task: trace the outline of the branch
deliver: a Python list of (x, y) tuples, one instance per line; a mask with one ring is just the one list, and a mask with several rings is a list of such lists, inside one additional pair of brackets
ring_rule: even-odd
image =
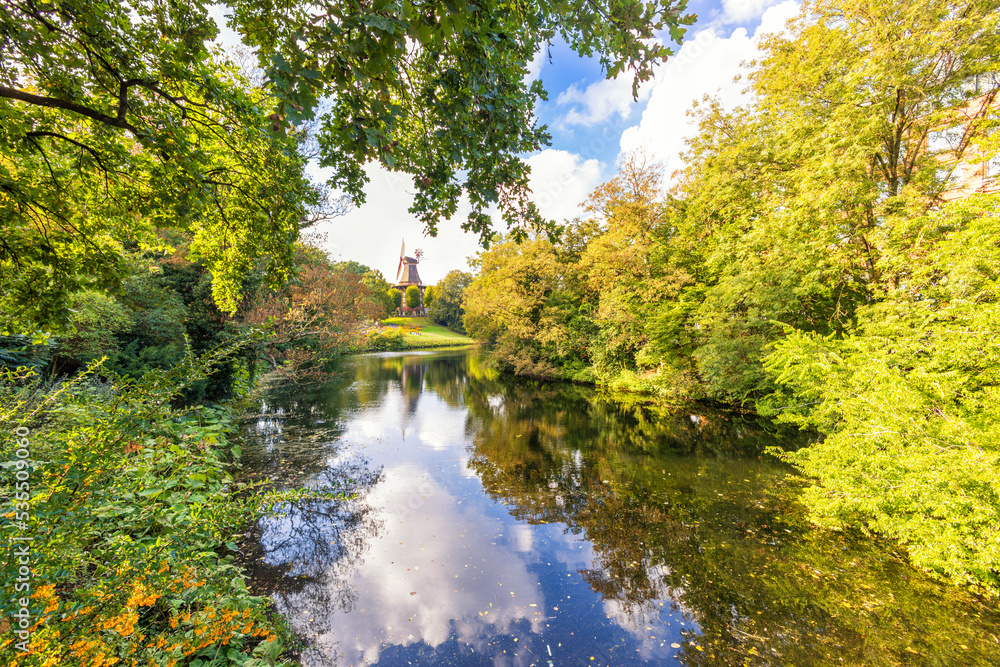
[(58, 133), (46, 131), (34, 131), (26, 133), (27, 138), (43, 137), (44, 136), (61, 139), (89, 152), (97, 162), (102, 170), (107, 174), (110, 170), (104, 164), (100, 156), (95, 149), (83, 143)]
[(43, 158), (57, 191), (61, 191), (62, 189), (58, 179), (55, 174), (47, 155), (41, 145), (37, 142), (33, 136), (28, 135), (28, 138), (31, 142), (36, 147)]
[[(12, 99), (43, 107), (61, 109), (80, 114), (104, 124), (128, 130), (138, 135), (137, 129), (127, 122), (121, 112), (121, 107), (119, 107), (119, 117), (113, 117), (77, 103), (33, 94), (5, 86), (0, 85), (0, 97)], [(121, 92), (122, 97), (127, 89), (123, 86)]]

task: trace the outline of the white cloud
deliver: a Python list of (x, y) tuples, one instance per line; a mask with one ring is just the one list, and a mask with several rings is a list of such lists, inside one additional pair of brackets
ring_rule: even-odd
[(727, 23), (736, 24), (746, 24), (762, 16), (769, 7), (778, 4), (779, 0), (722, 0), (723, 15), (722, 20)]
[(536, 80), (540, 78), (542, 68), (545, 61), (545, 51), (544, 46), (538, 49), (532, 59), (527, 65), (527, 72), (524, 79), (525, 84), (528, 85)]
[(591, 84), (582, 91), (575, 83), (565, 90), (555, 99), (558, 106), (573, 106), (556, 124), (563, 129), (576, 125), (588, 127), (607, 121), (617, 114), (618, 118), (623, 121), (627, 119), (633, 109), (649, 97), (649, 86), (640, 86), (638, 102), (633, 101), (632, 92), (633, 78), (625, 73), (614, 79), (602, 79)]
[(565, 219), (571, 219), (581, 214), (579, 206), (601, 181), (604, 164), (595, 159), (583, 159), (580, 155), (563, 150), (547, 149), (528, 158), (527, 162), (532, 171), (529, 182), (534, 195), (534, 200), (543, 217), (560, 222)]
[[(434, 649), (456, 634), (460, 644), (473, 646), (476, 653), (490, 652), (487, 643), (496, 635), (510, 632), (511, 626), (526, 627), (533, 633), (542, 632), (548, 612), (538, 578), (518, 551), (525, 539), (517, 534), (512, 547), (497, 541), (504, 533), (504, 523), (473, 508), (463, 509), (455, 497), (435, 481), (429, 470), (408, 464), (387, 470), (384, 479), (369, 495), (368, 502), (379, 509), (380, 531), (366, 538), (367, 546), (363, 559), (344, 572), (332, 566), (322, 581), (278, 594), (275, 601), (294, 629), (315, 642), (303, 657), (306, 664), (375, 664), (385, 645), (407, 646), (422, 642)], [(351, 612), (323, 602), (345, 586), (351, 588), (355, 602)], [(280, 533), (265, 537), (278, 544), (284, 536)], [(276, 563), (289, 554), (275, 552)], [(309, 608), (309, 615), (295, 613)]]
[(647, 154), (663, 162), (668, 174), (684, 166), (679, 156), (685, 145), (685, 140), (696, 133), (697, 127), (687, 113), (693, 103), (708, 95), (717, 97), (727, 110), (750, 101), (744, 90), (747, 83), (733, 79), (744, 71), (740, 64), (760, 56), (758, 46), (764, 34), (782, 31), (787, 20), (798, 14), (801, 5), (794, 0), (788, 0), (766, 10), (759, 26), (752, 37), (742, 28), (735, 29), (729, 37), (722, 37), (715, 29), (701, 31), (683, 46), (678, 53), (656, 72), (656, 77), (650, 87), (650, 99), (639, 124), (624, 131), (621, 138), (622, 153), (643, 148)]
[[(371, 180), (365, 187), (366, 203), (353, 209), (346, 215), (320, 225), (319, 230), (328, 237), (323, 247), (336, 259), (357, 261), (380, 271), (391, 282), (395, 278), (401, 239), (405, 239), (408, 255), (418, 247), (424, 250), (425, 258), (419, 266), (419, 273), (425, 284), (435, 284), (451, 269), (469, 270), (466, 259), (478, 250), (478, 237), (461, 231), (460, 225), (468, 211), (460, 209), (454, 220), (440, 223), (438, 237), (424, 236), (423, 226), (408, 210), (413, 201), (414, 186), (411, 176), (387, 171), (376, 165), (368, 165), (365, 170)], [(318, 181), (326, 178), (312, 169)]]

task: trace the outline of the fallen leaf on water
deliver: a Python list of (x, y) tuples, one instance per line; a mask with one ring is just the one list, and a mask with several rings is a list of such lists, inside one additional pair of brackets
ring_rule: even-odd
[(671, 645), (672, 648), (680, 648), (680, 645), (677, 643), (676, 642), (672, 642)]

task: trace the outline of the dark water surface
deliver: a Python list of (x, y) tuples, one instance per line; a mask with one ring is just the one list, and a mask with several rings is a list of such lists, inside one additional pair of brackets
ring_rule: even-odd
[(298, 503), (262, 520), (250, 545), (253, 580), (310, 646), (302, 655), (303, 665), (803, 665), (1000, 665), (1000, 617), (990, 604), (960, 590), (944, 587), (911, 569), (891, 544), (810, 529), (796, 500), (800, 482), (790, 478), (788, 468), (762, 453), (764, 447), (799, 437), (745, 416), (725, 413), (675, 414), (633, 398), (613, 398), (585, 387), (500, 382), (482, 367), (472, 351), (373, 354), (349, 358), (335, 381), (321, 388), (280, 387), (267, 392), (259, 414), (244, 424), (244, 471), (288, 487), (329, 485), (356, 493), (352, 501)]

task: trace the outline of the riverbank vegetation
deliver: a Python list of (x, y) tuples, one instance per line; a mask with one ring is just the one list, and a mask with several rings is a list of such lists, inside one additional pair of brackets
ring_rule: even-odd
[(27, 624), (22, 627), (9, 601), (0, 653), (8, 665), (215, 664), (228, 663), (264, 667), (285, 651), (288, 635), (279, 617), (270, 613), (266, 600), (250, 594), (235, 563), (240, 528), (262, 511), (295, 494), (272, 494), (233, 480), (229, 463), (240, 456), (239, 446), (227, 439), (239, 415), (238, 404), (177, 406), (181, 388), (191, 382), (206, 381), (213, 368), (232, 360), (234, 349), (219, 349), (197, 358), (189, 354), (168, 370), (151, 370), (137, 381), (98, 372), (96, 364), (71, 379), (56, 381), (26, 371), (8, 373), (0, 383), (0, 416), (19, 435), (14, 444), (28, 453), (3, 464), (4, 474), (18, 478), (20, 503), (4, 517), (9, 539), (15, 532), (28, 548), (27, 568), (5, 568), (3, 584), (24, 593)]
[(756, 102), (730, 111), (709, 100), (693, 110), (701, 130), (688, 146), (685, 166), (666, 195), (662, 169), (633, 154), (616, 177), (593, 192), (586, 205), (587, 217), (568, 223), (558, 242), (540, 235), (521, 245), (505, 241), (478, 256), (476, 280), (465, 290), (465, 329), (488, 348), (495, 366), (524, 375), (579, 380), (647, 392), (673, 402), (706, 399), (749, 408), (822, 434), (812, 445), (781, 455), (817, 482), (805, 494), (813, 521), (829, 527), (856, 526), (900, 540), (915, 564), (959, 583), (1000, 590), (1000, 464), (997, 379), (1000, 321), (996, 267), (1000, 258), (1000, 195), (973, 192), (955, 174), (996, 174), (999, 13), (994, 3), (919, 2), (877, 6), (852, 0), (817, 0), (792, 22), (788, 36), (771, 36), (747, 80)]
[(465, 334), (464, 321), (465, 312), (463, 305), (464, 292), (473, 279), (471, 274), (456, 270), (452, 270), (434, 286), (428, 288), (432, 296), (431, 301), (428, 305), (428, 317), (438, 324), (458, 333)]

